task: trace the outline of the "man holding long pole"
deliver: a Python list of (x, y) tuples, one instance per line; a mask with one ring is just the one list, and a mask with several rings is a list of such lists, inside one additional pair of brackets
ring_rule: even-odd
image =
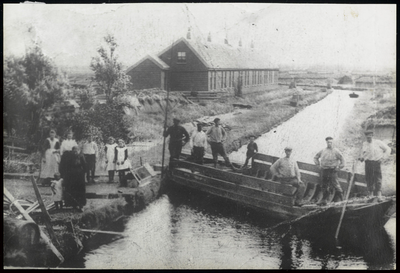
[(173, 125), (168, 128), (168, 129), (164, 131), (164, 137), (166, 137), (170, 136), (169, 146), (170, 156), (170, 169), (171, 167), (171, 161), (174, 159), (179, 159), (179, 157), (181, 153), (182, 148), (190, 139), (190, 137), (187, 131), (183, 126), (179, 125), (180, 121), (179, 119), (175, 118), (173, 120)]

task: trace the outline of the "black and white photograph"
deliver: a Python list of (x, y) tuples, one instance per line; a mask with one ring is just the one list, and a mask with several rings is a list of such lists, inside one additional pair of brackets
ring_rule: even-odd
[(396, 265), (396, 4), (204, 3), (136, 3), (58, 4), (28, 1), (3, 4), (3, 269), (172, 269), (333, 270), (396, 270)]

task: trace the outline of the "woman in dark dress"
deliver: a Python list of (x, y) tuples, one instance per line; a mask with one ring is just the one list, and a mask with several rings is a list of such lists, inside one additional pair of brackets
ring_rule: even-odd
[(85, 169), (86, 163), (83, 155), (79, 153), (79, 146), (74, 146), (71, 151), (64, 152), (61, 159), (60, 170), (61, 177), (64, 179), (65, 189), (64, 193), (65, 205), (67, 206), (71, 206), (80, 210), (86, 204), (85, 173)]

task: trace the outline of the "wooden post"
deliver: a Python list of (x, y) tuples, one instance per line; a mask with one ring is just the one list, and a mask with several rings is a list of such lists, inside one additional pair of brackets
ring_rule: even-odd
[(35, 180), (33, 176), (32, 174), (31, 179), (36, 196), (39, 203), (39, 206), (42, 212), (44, 217), (44, 221), (48, 232), (50, 236), (51, 240), (59, 246), (59, 243), (55, 235), (53, 228), (52, 228), (50, 215), (49, 215), (42, 199)]
[[(23, 208), (18, 202), (11, 194), (6, 188), (3, 188), (4, 192), (4, 194), (10, 201), (14, 203), (16, 207), (26, 220), (34, 221), (30, 216)], [(48, 238), (44, 232), (40, 232), (40, 236), (49, 247), (52, 251), (57, 257), (60, 261), (60, 265), (63, 261), (64, 263), (64, 259), (60, 252), (57, 249), (52, 243), (50, 239)]]

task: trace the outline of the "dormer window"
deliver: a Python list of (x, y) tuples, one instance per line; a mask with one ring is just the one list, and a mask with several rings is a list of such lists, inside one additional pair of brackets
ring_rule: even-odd
[(186, 52), (178, 52), (178, 56), (177, 63), (184, 64), (186, 63)]

